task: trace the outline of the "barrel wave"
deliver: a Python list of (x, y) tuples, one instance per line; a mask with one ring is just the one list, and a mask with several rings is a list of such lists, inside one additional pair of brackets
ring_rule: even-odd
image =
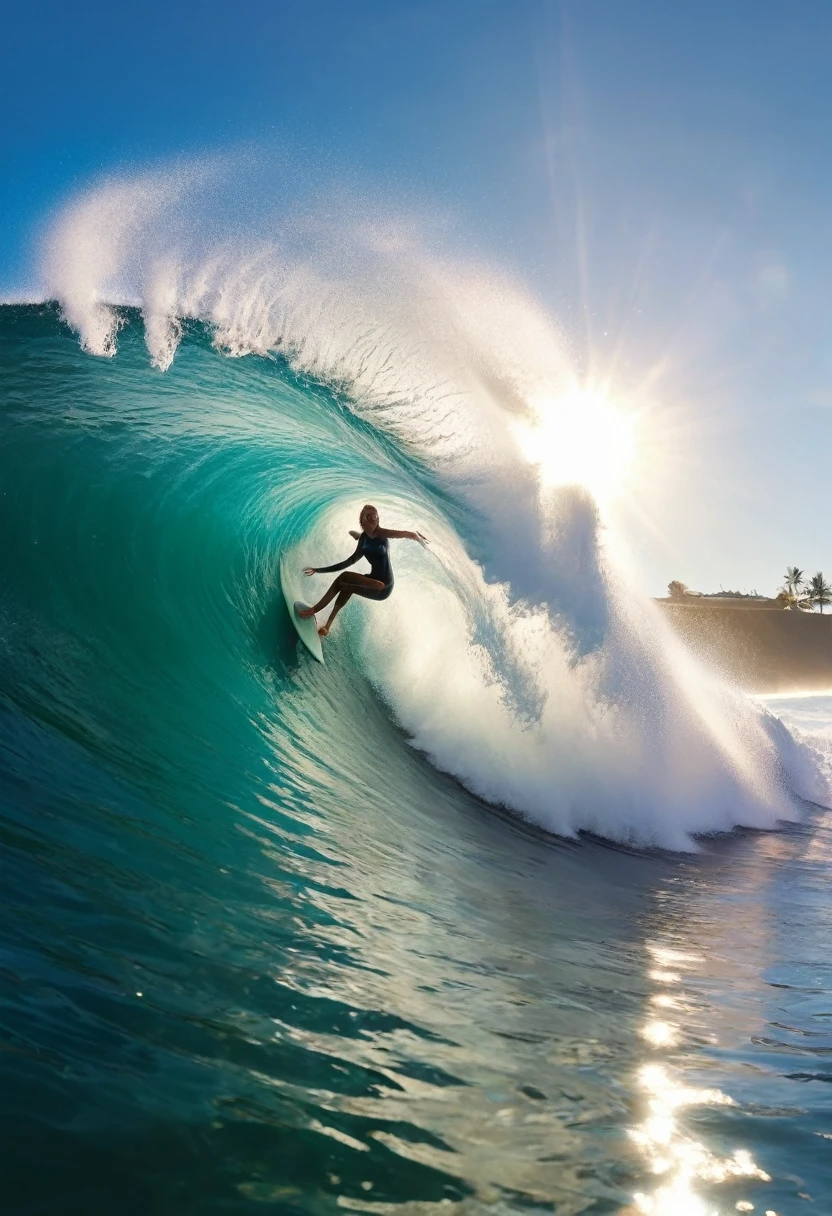
[[(278, 239), (224, 237), (182, 219), (189, 182), (153, 177), (110, 184), (74, 202), (58, 219), (43, 249), (49, 302), (0, 308), (3, 409), (0, 606), (4, 831), (16, 859), (10, 870), (14, 1044), (11, 1087), (28, 1115), (9, 1135), (45, 1137), (62, 1184), (93, 1211), (140, 1160), (151, 1163), (123, 1210), (213, 1210), (201, 1189), (210, 1161), (226, 1162), (211, 1184), (218, 1205), (383, 1208), (398, 1202), (554, 1202), (558, 1211), (615, 1210), (636, 1166), (581, 1127), (628, 1119), (615, 1079), (633, 1065), (633, 1044), (583, 1040), (586, 979), (578, 956), (541, 960), (538, 981), (559, 988), (558, 1049), (541, 1065), (535, 1047), (550, 1033), (521, 993), (516, 957), (543, 959), (549, 934), (536, 920), (526, 941), (477, 927), (495, 888), (511, 889), (520, 920), (529, 885), (509, 877), (547, 849), (560, 857), (557, 881), (534, 879), (562, 939), (590, 941), (613, 1016), (632, 1017), (644, 988), (621, 979), (603, 926), (644, 897), (618, 882), (602, 846), (566, 844), (582, 833), (624, 846), (694, 852), (706, 834), (797, 821), (825, 790), (815, 754), (784, 727), (687, 656), (616, 566), (610, 529), (585, 489), (563, 486), (545, 494), (512, 434), (535, 386), (561, 386), (574, 374), (555, 326), (519, 286), (480, 266), (433, 258), (398, 229), (284, 226)], [(424, 530), (432, 549), (394, 541), (395, 595), (383, 604), (351, 602), (327, 642), (323, 669), (299, 649), (278, 588), (281, 554), (300, 567), (341, 559), (363, 502), (374, 501), (387, 525)], [(484, 1053), (460, 1028), (510, 1020)], [(176, 1145), (180, 1205), (164, 1183), (166, 1138)], [(556, 1181), (539, 1144), (550, 1135), (561, 1145)], [(455, 923), (456, 948), (437, 954), (436, 932)], [(636, 853), (627, 864), (663, 866)]]
[[(546, 494), (514, 434), (536, 392), (563, 393), (576, 377), (567, 346), (553, 321), (520, 285), (480, 264), (439, 256), (403, 224), (316, 212), (253, 223), (242, 233), (206, 219), (216, 207), (216, 166), (107, 182), (65, 208), (44, 241), (43, 277), (86, 353), (114, 357), (111, 365), (72, 356), (99, 389), (89, 407), (112, 469), (141, 452), (142, 489), (160, 488), (158, 554), (150, 544), (139, 560), (144, 573), (170, 553), (176, 567), (204, 561), (193, 582), (170, 587), (151, 609), (173, 635), (188, 637), (207, 675), (212, 654), (238, 668), (240, 647), (274, 598), (276, 558), (284, 550), (299, 564), (324, 564), (343, 556), (362, 501), (377, 501), (389, 525), (418, 526), (434, 539), (431, 556), (396, 551), (401, 589), (378, 611), (354, 604), (331, 656), (350, 685), (337, 698), (343, 722), (360, 722), (367, 696), (431, 762), (486, 799), (563, 836), (585, 829), (618, 841), (690, 849), (693, 835), (745, 824), (767, 828), (797, 813), (792, 793), (818, 792), (810, 766), (773, 722), (691, 662), (614, 566), (615, 539), (586, 490), (568, 484)], [(201, 529), (212, 519), (234, 551), (211, 558), (200, 531), (190, 539), (179, 511)], [(116, 298), (135, 300), (142, 320), (104, 302)], [(117, 386), (129, 376), (129, 401)]]

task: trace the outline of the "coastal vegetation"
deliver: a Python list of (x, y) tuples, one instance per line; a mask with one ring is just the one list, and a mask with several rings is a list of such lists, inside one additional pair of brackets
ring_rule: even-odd
[[(668, 595), (671, 600), (678, 603), (708, 601), (717, 602), (734, 601), (734, 606), (765, 607), (806, 612), (813, 612), (816, 607), (823, 613), (824, 607), (832, 603), (832, 587), (820, 570), (809, 578), (798, 566), (787, 566), (783, 580), (783, 584), (774, 597), (761, 596), (757, 591), (747, 592), (721, 590), (715, 593), (705, 593), (693, 591), (684, 583), (673, 579), (668, 585)], [(736, 601), (747, 601), (737, 605)]]
[(783, 586), (776, 599), (783, 601), (783, 607), (812, 612), (817, 605), (823, 614), (824, 606), (832, 603), (832, 588), (820, 570), (808, 579), (802, 570), (794, 565), (786, 568)]

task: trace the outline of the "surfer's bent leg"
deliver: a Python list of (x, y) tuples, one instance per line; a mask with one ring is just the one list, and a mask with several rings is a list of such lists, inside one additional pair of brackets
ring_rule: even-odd
[(386, 598), (385, 592), (392, 590), (392, 586), (388, 589), (382, 581), (360, 575), (353, 575), (344, 580), (345, 584), (339, 592), (335, 604), (327, 622), (318, 631), (321, 637), (327, 636), (337, 615), (352, 596), (356, 595), (372, 599), (381, 599)]
[(332, 626), (336, 616), (352, 596), (354, 590), (345, 588), (340, 591), (337, 597), (331, 613), (326, 623), (318, 629), (318, 633), (322, 638), (327, 636)]
[(372, 591), (382, 590), (384, 585), (381, 581), (353, 572), (344, 572), (337, 577), (324, 595), (315, 605), (308, 609), (298, 613), (301, 618), (307, 619), (323, 609), (340, 593), (349, 588), (350, 594), (356, 592), (360, 594), (362, 588)]

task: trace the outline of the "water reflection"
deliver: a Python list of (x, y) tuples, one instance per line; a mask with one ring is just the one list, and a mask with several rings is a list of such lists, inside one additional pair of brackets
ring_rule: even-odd
[[(653, 1060), (641, 1066), (636, 1081), (645, 1099), (645, 1118), (630, 1132), (631, 1138), (644, 1157), (649, 1171), (660, 1179), (655, 1191), (635, 1193), (632, 1211), (657, 1216), (719, 1216), (720, 1208), (701, 1191), (710, 1186), (747, 1177), (770, 1182), (770, 1176), (760, 1168), (746, 1149), (738, 1148), (729, 1156), (719, 1156), (687, 1130), (680, 1113), (691, 1107), (729, 1107), (737, 1105), (732, 1097), (718, 1088), (698, 1088), (682, 1083), (677, 1072), (667, 1060)], [(663, 1010), (672, 1010), (676, 1020), (651, 1018), (641, 1027), (641, 1034), (651, 1049), (659, 1050), (678, 1046), (685, 1036), (684, 1016), (689, 1003), (683, 985), (685, 975), (694, 974), (702, 957), (672, 949), (656, 943), (646, 944), (653, 966), (647, 974), (658, 985), (679, 986), (672, 994), (661, 988), (649, 995), (649, 1004)], [(742, 1199), (730, 1205), (738, 1211), (754, 1211), (754, 1205), (748, 1200)]]

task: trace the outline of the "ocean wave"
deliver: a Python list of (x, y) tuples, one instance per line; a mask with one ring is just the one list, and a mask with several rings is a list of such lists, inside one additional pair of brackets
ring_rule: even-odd
[[(800, 798), (825, 796), (825, 776), (817, 758), (762, 709), (698, 664), (670, 633), (615, 560), (616, 537), (588, 492), (576, 486), (545, 492), (514, 431), (535, 392), (562, 393), (577, 375), (562, 336), (543, 308), (508, 276), (432, 254), (410, 229), (354, 217), (297, 216), (243, 233), (188, 219), (209, 176), (195, 170), (108, 182), (73, 201), (57, 218), (44, 247), (44, 286), (82, 342), (74, 352), (51, 309), (0, 310), (4, 333), (17, 329), (17, 393), (40, 404), (21, 430), (12, 421), (4, 450), (8, 477), (26, 476), (10, 527), (50, 550), (49, 591), (36, 610), (87, 639), (118, 682), (133, 663), (163, 667), (172, 653), (188, 667), (160, 673), (159, 693), (189, 706), (189, 731), (231, 680), (243, 715), (253, 714), (233, 665), (267, 664), (267, 630), (292, 638), (279, 606), (276, 562), (283, 551), (299, 566), (343, 557), (360, 503), (373, 500), (390, 526), (418, 527), (432, 538), (431, 552), (396, 544), (397, 593), (384, 605), (350, 603), (327, 646), (333, 693), (307, 692), (302, 714), (317, 715), (352, 755), (372, 696), (417, 750), (476, 794), (562, 836), (585, 831), (630, 844), (689, 850), (696, 835), (743, 825), (769, 828), (800, 815)], [(287, 664), (267, 728), (274, 739), (286, 730), (281, 697), (294, 700), (292, 668)], [(24, 561), (6, 598), (36, 602)], [(23, 353), (49, 345), (49, 369)], [(336, 772), (348, 759), (334, 752), (326, 760)]]

